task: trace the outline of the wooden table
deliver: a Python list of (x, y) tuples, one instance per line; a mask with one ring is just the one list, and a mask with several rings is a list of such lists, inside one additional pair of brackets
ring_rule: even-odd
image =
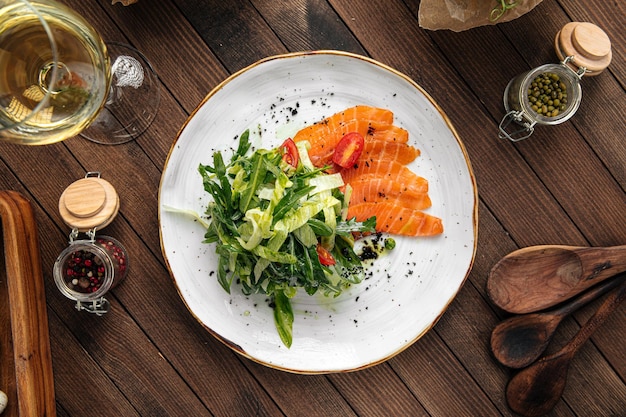
[[(517, 248), (539, 244), (606, 246), (626, 244), (626, 122), (625, 4), (598, 0), (545, 0), (531, 12), (511, 22), (460, 32), (423, 30), (416, 19), (419, 1), (403, 0), (340, 1), (336, 0), (251, 1), (143, 0), (129, 7), (97, 1), (63, 0), (93, 23), (106, 39), (130, 43), (147, 55), (159, 74), (162, 92), (158, 118), (137, 141), (114, 147), (99, 146), (78, 137), (42, 148), (0, 144), (0, 189), (16, 190), (31, 199), (37, 219), (45, 283), (58, 415), (63, 416), (400, 416), (511, 416), (503, 391), (513, 372), (493, 360), (488, 345), (491, 329), (507, 315), (490, 304), (484, 289), (489, 270), (503, 256)], [(480, 200), (478, 245), (473, 270), (452, 304), (435, 327), (414, 345), (385, 363), (358, 372), (308, 376), (277, 371), (241, 357), (209, 334), (187, 311), (176, 290), (161, 253), (157, 215), (158, 183), (169, 150), (186, 118), (211, 89), (230, 74), (268, 56), (289, 51), (336, 49), (367, 55), (410, 76), (433, 96), (451, 119), (468, 151), (477, 180)], [(132, 263), (128, 279), (109, 294), (112, 310), (100, 318), (79, 311), (56, 289), (51, 272), (56, 257), (67, 245), (68, 231), (58, 212), (58, 199), (66, 187), (89, 171), (99, 171), (120, 193), (121, 213), (105, 231), (127, 245)], [(583, 103), (574, 118), (559, 126), (538, 128), (530, 139), (515, 144), (496, 137), (503, 113), (502, 94), (508, 81), (517, 74), (545, 63), (558, 62), (551, 43), (557, 31), (569, 21), (590, 21), (602, 27), (612, 40), (614, 56), (609, 69), (598, 76), (583, 78)], [(552, 413), (556, 416), (626, 416), (626, 306), (622, 306), (579, 352), (572, 365), (565, 394)], [(565, 343), (594, 312), (598, 301), (563, 321), (552, 349)]]

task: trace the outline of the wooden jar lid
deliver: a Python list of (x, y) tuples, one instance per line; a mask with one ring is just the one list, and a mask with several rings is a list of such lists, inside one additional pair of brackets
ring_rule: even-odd
[(98, 177), (86, 177), (75, 182), (68, 186), (61, 196), (59, 202), (59, 211), (65, 223), (73, 229), (80, 231), (86, 231), (96, 228), (100, 229), (108, 225), (114, 218), (117, 214), (120, 206), (118, 194), (112, 185), (107, 181)]
[(568, 56), (573, 56), (571, 63), (575, 71), (582, 67), (586, 68), (585, 75), (596, 75), (603, 71), (610, 63), (612, 58), (611, 42), (607, 34), (600, 28), (592, 23), (584, 22), (572, 22), (565, 25), (557, 34), (555, 38), (555, 50), (560, 60), (564, 60)]

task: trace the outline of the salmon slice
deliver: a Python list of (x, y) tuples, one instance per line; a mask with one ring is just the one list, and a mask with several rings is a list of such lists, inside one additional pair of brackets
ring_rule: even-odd
[(392, 160), (405, 165), (413, 161), (420, 155), (420, 150), (406, 143), (389, 141), (378, 139), (369, 140), (367, 137), (363, 151), (359, 159), (359, 163), (369, 160)]
[(379, 126), (374, 123), (365, 138), (366, 141), (371, 140), (381, 140), (393, 142), (407, 143), (409, 138), (408, 131), (395, 125)]
[(302, 129), (292, 138), (296, 142), (307, 140), (310, 145), (309, 154), (314, 165), (319, 166), (324, 166), (323, 162), (334, 150), (337, 144), (346, 133), (353, 132), (358, 132), (364, 137), (370, 132), (381, 130), (386, 126), (390, 126), (393, 122), (393, 113), (389, 110), (360, 105), (349, 108)]
[(429, 196), (427, 190), (417, 191), (410, 189), (395, 181), (381, 178), (358, 178), (354, 181), (351, 181), (352, 192), (350, 198), (350, 205), (369, 202), (391, 202), (399, 206), (419, 210), (429, 208), (432, 204)]
[(443, 233), (443, 225), (440, 218), (425, 213), (421, 211), (398, 206), (390, 202), (377, 202), (375, 203), (360, 203), (349, 206), (347, 215), (349, 219), (355, 218), (358, 221), (364, 221), (373, 216), (376, 216), (376, 231), (409, 236), (433, 236)]
[[(393, 160), (402, 164), (407, 164), (413, 161), (420, 155), (420, 151), (416, 148), (404, 142), (397, 142), (392, 140), (378, 139), (373, 139), (369, 135), (365, 137), (363, 152), (358, 161), (362, 161), (380, 159)], [(315, 154), (309, 149), (309, 156), (313, 164), (317, 167), (322, 167), (326, 165), (332, 165), (332, 159), (335, 150), (327, 147), (321, 151), (321, 153)]]
[(363, 179), (372, 179), (379, 178), (396, 182), (402, 185), (406, 188), (420, 192), (428, 189), (428, 183), (426, 179), (417, 175), (404, 165), (398, 162), (391, 160), (373, 160), (358, 164), (352, 168), (342, 169), (340, 172), (345, 183), (350, 183), (358, 178)]

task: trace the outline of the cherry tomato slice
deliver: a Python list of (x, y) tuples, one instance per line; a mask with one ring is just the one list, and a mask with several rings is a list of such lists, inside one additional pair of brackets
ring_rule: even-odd
[(317, 252), (320, 263), (325, 266), (329, 266), (333, 265), (337, 262), (336, 261), (331, 253), (320, 244), (318, 243), (316, 250)]
[(280, 147), (283, 152), (282, 160), (287, 163), (296, 169), (299, 161), (299, 154), (295, 142), (291, 138), (287, 138)]
[(364, 138), (359, 132), (350, 132), (343, 136), (337, 145), (333, 155), (333, 162), (343, 168), (349, 168), (354, 165), (362, 153), (364, 146)]

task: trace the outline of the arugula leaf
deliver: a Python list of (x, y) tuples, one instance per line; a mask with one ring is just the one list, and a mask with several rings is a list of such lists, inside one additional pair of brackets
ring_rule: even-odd
[(241, 135), (239, 139), (239, 143), (238, 148), (231, 158), (231, 165), (236, 159), (244, 157), (251, 147), (251, 143), (249, 141), (249, 129), (244, 131)]
[(293, 339), (293, 328), (294, 316), (290, 301), (283, 291), (275, 291), (274, 296), (274, 313), (275, 325), (282, 341), (288, 348), (291, 347)]
[(265, 168), (265, 159), (263, 154), (259, 154), (253, 160), (250, 176), (246, 185), (246, 187), (241, 193), (241, 198), (239, 204), (239, 209), (243, 214), (250, 208), (250, 204), (257, 190), (261, 184), (261, 182), (265, 177), (267, 171)]
[(313, 186), (305, 186), (298, 189), (291, 189), (286, 192), (283, 198), (279, 201), (274, 210), (273, 222), (275, 223), (279, 220), (283, 219), (289, 210), (297, 208), (296, 205), (300, 200), (308, 195), (315, 187)]
[(307, 221), (307, 223), (312, 229), (317, 236), (326, 237), (333, 235), (333, 229), (330, 227), (323, 221), (316, 218), (312, 218)]
[(369, 218), (363, 222), (359, 222), (354, 218), (347, 220), (339, 222), (336, 227), (335, 231), (337, 235), (342, 236), (348, 236), (352, 233), (374, 233), (376, 224), (376, 217), (374, 216)]

